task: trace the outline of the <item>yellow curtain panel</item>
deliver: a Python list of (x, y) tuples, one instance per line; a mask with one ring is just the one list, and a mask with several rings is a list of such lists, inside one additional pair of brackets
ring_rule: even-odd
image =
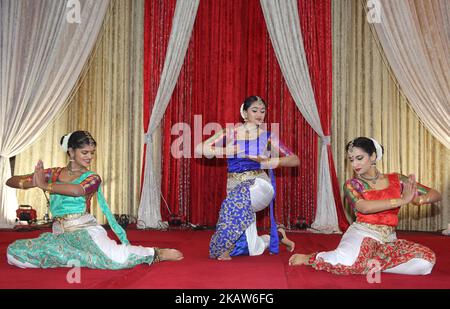
[[(402, 94), (383, 54), (375, 33), (368, 22), (365, 1), (355, 0), (332, 0), (333, 46), (333, 101), (332, 144), (338, 177), (341, 184), (352, 175), (351, 167), (346, 161), (344, 148), (347, 142), (358, 136), (367, 136), (377, 139), (385, 148), (385, 157), (376, 165), (383, 173), (398, 172), (406, 174), (414, 173), (422, 184), (434, 188), (442, 193), (443, 201), (437, 204), (418, 207), (411, 204), (402, 208), (399, 214), (399, 230), (435, 231), (446, 228), (450, 220), (448, 208), (450, 199), (449, 174), (450, 150), (446, 148), (433, 137), (428, 132), (408, 104), (407, 100)], [(346, 206), (346, 212), (351, 217), (351, 210)]]
[[(68, 163), (66, 154), (59, 148), (59, 138), (66, 133), (77, 130), (89, 130), (97, 142), (97, 153), (91, 169), (101, 176), (104, 193), (113, 214), (129, 214), (136, 217), (139, 203), (143, 143), (142, 114), (143, 24), (144, 18), (144, 0), (113, 0), (110, 4), (99, 39), (91, 57), (70, 99), (68, 107), (32, 146), (15, 158), (15, 175), (31, 173), (38, 159), (42, 159), (45, 167), (64, 166)], [(46, 201), (42, 191), (35, 189), (18, 192), (19, 204), (29, 204), (37, 209), (39, 218), (45, 214)], [(106, 222), (94, 198), (92, 209), (93, 213), (101, 222)]]

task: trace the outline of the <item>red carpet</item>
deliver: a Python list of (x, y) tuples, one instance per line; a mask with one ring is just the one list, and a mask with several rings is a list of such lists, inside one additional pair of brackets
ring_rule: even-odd
[[(339, 276), (317, 271), (309, 267), (289, 267), (287, 263), (291, 254), (283, 246), (279, 255), (273, 256), (267, 253), (257, 257), (234, 257), (232, 261), (217, 261), (208, 259), (208, 246), (212, 231), (172, 231), (168, 232), (128, 230), (128, 237), (132, 243), (147, 246), (170, 247), (182, 250), (185, 257), (181, 262), (164, 262), (151, 266), (141, 265), (132, 269), (116, 271), (81, 269), (81, 283), (69, 284), (66, 280), (67, 272), (71, 269), (21, 269), (8, 265), (6, 259), (6, 246), (16, 239), (37, 237), (43, 231), (16, 232), (0, 231), (0, 288), (5, 289), (30, 288), (94, 288), (109, 289), (114, 288), (139, 289), (143, 288), (154, 289), (362, 289), (450, 289), (450, 237), (441, 236), (434, 233), (398, 232), (399, 237), (424, 244), (434, 250), (437, 256), (437, 262), (430, 276), (413, 276), (381, 273), (381, 283), (368, 283), (364, 275)], [(335, 249), (341, 235), (324, 235), (300, 233), (287, 233), (296, 243), (296, 253), (302, 253)]]

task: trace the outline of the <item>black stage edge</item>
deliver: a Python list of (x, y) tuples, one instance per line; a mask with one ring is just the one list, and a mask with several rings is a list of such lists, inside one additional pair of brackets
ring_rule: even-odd
[(73, 305), (79, 307), (85, 304), (90, 308), (97, 306), (104, 308), (109, 302), (115, 308), (131, 309), (135, 305), (145, 306), (143, 308), (153, 308), (157, 305), (170, 305), (171, 307), (194, 306), (198, 308), (224, 307), (228, 305), (276, 307), (280, 306), (288, 306), (292, 308), (307, 308), (306, 304), (323, 307), (330, 304), (339, 307), (346, 304), (370, 304), (378, 306), (384, 304), (399, 305), (403, 308), (407, 305), (432, 305), (441, 302), (445, 304), (450, 298), (450, 290), (382, 290), (378, 289), (350, 290), (232, 290), (228, 289), (220, 290), (199, 290), (195, 289), (189, 290), (107, 290), (42, 290), (35, 289), (31, 290), (0, 290), (0, 294), (2, 305), (9, 304), (13, 305), (24, 304), (23, 308), (48, 307), (53, 307), (57, 304), (64, 304), (63, 308), (73, 301)]

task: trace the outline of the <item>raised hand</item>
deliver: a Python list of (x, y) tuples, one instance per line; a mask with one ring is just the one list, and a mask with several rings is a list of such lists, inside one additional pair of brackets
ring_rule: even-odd
[(45, 179), (44, 168), (42, 160), (39, 160), (36, 164), (32, 182), (34, 186), (36, 186), (40, 188), (45, 188), (46, 184)]
[(406, 204), (411, 203), (414, 199), (416, 197), (417, 191), (417, 183), (415, 179), (415, 175), (414, 174), (410, 174), (408, 178), (408, 182), (404, 185), (404, 188), (402, 194), (402, 199), (405, 205)]

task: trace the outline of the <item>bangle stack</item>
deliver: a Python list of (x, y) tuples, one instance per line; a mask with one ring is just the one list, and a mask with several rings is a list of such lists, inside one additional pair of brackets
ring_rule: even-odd
[(46, 191), (47, 191), (51, 193), (53, 190), (53, 183), (48, 183), (46, 187)]

